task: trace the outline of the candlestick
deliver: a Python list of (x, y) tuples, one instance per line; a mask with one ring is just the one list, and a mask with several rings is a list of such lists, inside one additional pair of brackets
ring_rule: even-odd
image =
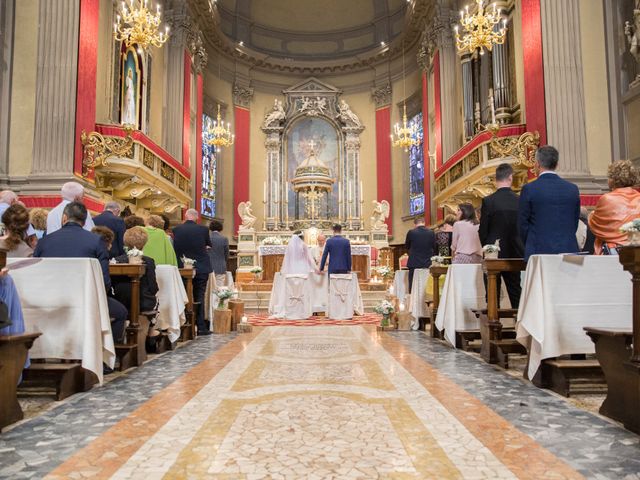
[(393, 295), (395, 290), (393, 285), (392, 284), (389, 288), (389, 292), (392, 296)]
[(263, 202), (267, 203), (267, 183), (266, 180), (263, 184)]
[(402, 301), (399, 305), (399, 309), (400, 311), (404, 311), (405, 307), (405, 305)]
[(241, 319), (241, 323), (246, 324), (247, 322), (247, 317), (245, 316), (244, 315)]
[(489, 89), (489, 97), (491, 113), (492, 121), (492, 125), (496, 125), (495, 109), (494, 102), (494, 98), (493, 89)]

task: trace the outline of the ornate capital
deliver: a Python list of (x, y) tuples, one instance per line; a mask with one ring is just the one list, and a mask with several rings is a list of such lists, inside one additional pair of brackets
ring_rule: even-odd
[(417, 61), (420, 67), (424, 71), (428, 70), (431, 64), (434, 54), (437, 49), (452, 47), (454, 46), (453, 29), (457, 21), (454, 12), (439, 6), (436, 9), (436, 13), (432, 19), (431, 23), (425, 26), (420, 42), (417, 55)]
[(379, 108), (387, 106), (391, 104), (392, 96), (392, 91), (391, 86), (388, 82), (388, 84), (382, 87), (374, 89), (372, 92), (372, 97), (375, 103), (376, 108)]
[(208, 55), (204, 43), (202, 32), (197, 28), (198, 27), (186, 30), (186, 41), (187, 47), (193, 59), (195, 69), (197, 74), (201, 74), (206, 66), (208, 58)]
[(236, 82), (234, 83), (232, 92), (234, 105), (239, 106), (246, 108), (249, 108), (254, 92), (253, 88), (248, 86), (246, 87), (242, 86)]

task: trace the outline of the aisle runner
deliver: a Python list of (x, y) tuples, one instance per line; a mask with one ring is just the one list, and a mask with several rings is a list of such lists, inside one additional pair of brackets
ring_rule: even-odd
[(363, 315), (355, 316), (350, 320), (336, 320), (330, 319), (324, 316), (314, 316), (305, 320), (290, 320), (273, 318), (267, 315), (251, 314), (247, 315), (248, 322), (256, 326), (314, 326), (337, 325), (376, 325), (380, 323), (380, 315), (372, 313), (366, 313)]

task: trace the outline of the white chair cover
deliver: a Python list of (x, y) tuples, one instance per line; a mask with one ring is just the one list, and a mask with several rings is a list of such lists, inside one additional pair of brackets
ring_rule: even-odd
[(352, 286), (352, 274), (330, 274), (329, 290), (328, 315), (330, 319), (343, 320), (352, 318), (354, 313), (354, 294)]
[(296, 320), (307, 319), (311, 317), (313, 313), (312, 309), (311, 294), (309, 287), (308, 275), (302, 274), (285, 274), (285, 319)]

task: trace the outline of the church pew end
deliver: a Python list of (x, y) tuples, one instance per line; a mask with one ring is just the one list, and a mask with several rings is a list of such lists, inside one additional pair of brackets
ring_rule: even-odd
[(27, 391), (30, 389), (41, 387), (46, 387), (55, 389), (56, 395), (56, 400), (62, 400), (76, 393), (89, 391), (98, 380), (95, 374), (83, 368), (79, 362), (42, 362), (32, 361), (30, 367), (24, 370), (23, 381), (20, 385), (20, 390)]
[(136, 366), (137, 362), (136, 360), (137, 354), (138, 344), (116, 344), (115, 347), (116, 352), (116, 356), (118, 360), (118, 371), (124, 371), (132, 367)]
[(28, 351), (32, 346), (34, 342), (41, 334), (39, 333), (24, 334), (0, 336), (0, 430), (6, 426), (22, 419), (24, 415), (17, 399), (17, 388), (21, 373), (22, 374)]
[(467, 330), (457, 330), (455, 334), (456, 344), (456, 348), (461, 349), (467, 351), (479, 352), (480, 348), (480, 343), (476, 341), (481, 340), (480, 329), (469, 329)]
[[(494, 347), (495, 347), (497, 359), (496, 363), (505, 369), (509, 369), (509, 355), (514, 354), (526, 355), (528, 350), (514, 338), (504, 338), (504, 334), (502, 340), (493, 340), (489, 343)], [(515, 331), (511, 332), (515, 335)], [(510, 332), (502, 332), (505, 333), (512, 333)]]
[(599, 394), (606, 393), (607, 389), (603, 372), (598, 360), (594, 359), (577, 360), (559, 358), (543, 360), (532, 382), (535, 385), (541, 388), (546, 388), (566, 397), (577, 394)]

